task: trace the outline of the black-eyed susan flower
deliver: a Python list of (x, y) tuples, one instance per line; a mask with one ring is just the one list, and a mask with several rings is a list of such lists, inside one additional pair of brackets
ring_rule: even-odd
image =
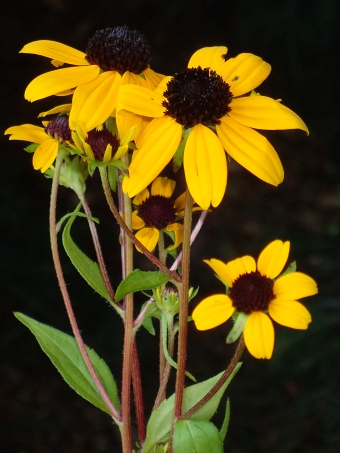
[(64, 144), (68, 145), (71, 138), (71, 132), (69, 126), (67, 114), (59, 115), (50, 121), (43, 121), (45, 128), (30, 124), (25, 124), (8, 128), (5, 132), (5, 135), (10, 134), (9, 140), (20, 140), (30, 142), (39, 145), (34, 152), (33, 157), (33, 166), (36, 170), (40, 169), (43, 174), (49, 167), (51, 167), (57, 156), (60, 146)]
[(228, 294), (216, 294), (206, 298), (198, 304), (192, 313), (192, 317), (198, 330), (205, 330), (213, 328), (225, 322), (236, 312), (244, 315), (244, 339), (248, 350), (256, 358), (271, 358), (274, 346), (274, 328), (271, 319), (284, 326), (296, 329), (306, 330), (311, 321), (311, 316), (309, 312), (297, 299), (313, 295), (318, 292), (316, 283), (312, 278), (303, 273), (297, 272), (285, 273), (279, 277), (287, 261), (291, 243), (274, 240), (261, 253), (256, 263), (252, 256), (243, 256), (227, 263), (214, 259), (205, 261), (215, 272), (220, 280), (226, 285)]
[[(32, 42), (24, 46), (20, 53), (28, 53), (40, 55), (52, 59), (52, 64), (57, 67), (68, 64), (73, 66), (50, 71), (37, 77), (25, 89), (25, 98), (32, 102), (53, 95), (71, 94), (74, 90), (73, 105), (70, 115), (70, 124), (73, 130), (73, 122), (75, 118), (88, 131), (95, 128), (106, 121), (114, 112), (116, 105), (116, 96), (121, 83), (134, 83), (153, 88), (158, 84), (162, 77), (149, 68), (151, 56), (150, 48), (143, 35), (124, 26), (98, 30), (89, 41), (85, 53), (64, 44), (55, 41), (43, 40)], [(122, 130), (121, 136), (124, 136), (131, 127), (131, 115), (120, 119)]]
[(212, 206), (218, 206), (225, 193), (227, 178), (227, 164), (225, 152), (257, 177), (270, 184), (277, 185), (283, 180), (284, 173), (279, 157), (267, 139), (252, 129), (291, 129), (298, 128), (308, 132), (306, 125), (295, 113), (277, 101), (268, 97), (254, 94), (253, 90), (259, 86), (269, 75), (271, 67), (259, 57), (248, 53), (226, 60), (227, 47), (206, 47), (193, 54), (186, 69), (162, 80), (157, 88), (153, 91), (143, 87), (126, 85), (119, 90), (117, 111), (126, 110), (142, 116), (154, 117), (137, 140), (138, 152), (131, 164), (123, 188), (131, 197), (138, 193), (152, 181), (172, 158), (184, 137), (184, 147), (183, 164), (188, 187), (194, 200), (205, 210)]
[(175, 188), (176, 182), (166, 177), (157, 177), (153, 182), (151, 186), (151, 194), (147, 187), (134, 197), (132, 203), (138, 207), (132, 212), (132, 229), (137, 231), (135, 236), (149, 251), (153, 251), (157, 244), (162, 230), (168, 232), (173, 232), (174, 240), (174, 244), (167, 249), (171, 251), (175, 249), (181, 244), (183, 237), (183, 225), (176, 222), (176, 218), (182, 214), (185, 204), (185, 192), (174, 201), (170, 200)]

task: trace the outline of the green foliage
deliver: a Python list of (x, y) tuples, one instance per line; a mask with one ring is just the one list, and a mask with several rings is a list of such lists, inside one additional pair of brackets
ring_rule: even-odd
[(161, 272), (153, 271), (143, 271), (136, 269), (127, 276), (119, 285), (116, 291), (116, 295), (115, 300), (118, 302), (127, 295), (134, 292), (141, 291), (149, 290), (153, 289), (170, 280), (169, 276)]
[[(56, 329), (41, 323), (21, 313), (16, 312), (15, 316), (21, 322), (33, 333), (42, 349), (52, 362), (69, 386), (74, 390), (82, 397), (89, 402), (106, 413), (110, 413), (97, 390), (90, 374), (82, 357), (78, 346), (74, 338)], [(87, 351), (100, 380), (116, 409), (119, 410), (119, 401), (116, 383), (106, 363), (91, 349), (86, 347)]]
[(223, 444), (218, 430), (211, 422), (202, 420), (178, 420), (175, 425), (173, 444), (173, 449), (174, 453), (219, 453), (223, 453)]

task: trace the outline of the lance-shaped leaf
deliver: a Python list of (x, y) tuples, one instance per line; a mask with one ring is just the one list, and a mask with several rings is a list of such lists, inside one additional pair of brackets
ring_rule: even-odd
[[(21, 322), (33, 333), (42, 349), (52, 362), (69, 386), (76, 391), (79, 395), (92, 404), (106, 413), (110, 413), (102, 399), (94, 383), (80, 352), (79, 348), (74, 338), (56, 329), (41, 323), (21, 313), (16, 312), (15, 316)], [(91, 349), (86, 347), (87, 351), (100, 380), (114, 406), (119, 410), (119, 402), (117, 388), (115, 381), (106, 363)]]
[(107, 300), (111, 300), (103, 279), (100, 269), (97, 263), (93, 261), (84, 253), (78, 247), (73, 240), (70, 233), (71, 227), (77, 215), (78, 207), (73, 216), (71, 216), (64, 228), (62, 236), (62, 240), (64, 248), (72, 263), (81, 275), (94, 290)]
[[(157, 443), (166, 442), (168, 441), (174, 409), (174, 404), (175, 398), (174, 395), (165, 400), (161, 404), (151, 415), (147, 427), (147, 433), (146, 440), (143, 446), (143, 453), (148, 453)], [(192, 385), (184, 389), (182, 413), (186, 412), (205, 396), (219, 380), (223, 373), (223, 371), (217, 375), (203, 382)], [(223, 385), (209, 401), (195, 412), (190, 418), (190, 420), (202, 420), (209, 421), (216, 411), (220, 401), (226, 389), (233, 378), (240, 368), (243, 363), (238, 363), (232, 373)]]
[(118, 302), (127, 295), (134, 292), (141, 291), (149, 290), (153, 289), (170, 280), (170, 277), (165, 274), (161, 272), (155, 271), (143, 271), (136, 269), (127, 276), (119, 285), (116, 291), (115, 301)]
[(174, 453), (186, 453), (190, 452), (195, 453), (223, 453), (223, 444), (218, 430), (211, 422), (200, 420), (178, 420), (175, 425), (173, 444), (173, 449)]

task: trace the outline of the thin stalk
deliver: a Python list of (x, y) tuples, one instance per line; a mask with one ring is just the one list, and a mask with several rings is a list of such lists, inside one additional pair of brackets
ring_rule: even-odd
[(114, 406), (106, 392), (99, 378), (89, 357), (78, 326), (72, 306), (65, 281), (63, 275), (58, 248), (57, 238), (56, 221), (56, 208), (60, 170), (61, 168), (64, 156), (60, 151), (56, 160), (54, 175), (52, 183), (50, 205), (49, 220), (51, 248), (53, 260), (57, 278), (73, 333), (84, 361), (97, 389), (108, 409), (112, 417), (120, 428), (122, 419), (120, 415)]
[[(161, 384), (166, 364), (166, 361), (164, 353), (163, 346), (162, 337), (163, 339), (162, 324), (160, 319), (159, 326), (159, 333), (160, 331), (159, 338), (159, 381), (161, 386)], [(164, 236), (162, 232), (160, 232), (158, 243), (159, 256), (160, 262), (164, 264), (166, 263), (166, 259), (167, 253), (165, 249), (164, 242)], [(165, 398), (165, 393), (164, 396)]]
[(141, 377), (139, 361), (136, 340), (134, 341), (133, 350), (132, 377), (134, 396), (136, 412), (137, 424), (139, 444), (143, 445), (146, 435), (146, 430), (144, 409), (144, 405), (143, 398)]

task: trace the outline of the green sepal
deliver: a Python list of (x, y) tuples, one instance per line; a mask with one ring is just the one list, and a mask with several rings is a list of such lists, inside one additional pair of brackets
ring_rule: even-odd
[(108, 166), (108, 179), (110, 187), (113, 192), (116, 192), (117, 188), (117, 177), (116, 170), (114, 166)]
[(229, 398), (227, 399), (225, 416), (224, 418), (221, 429), (220, 430), (220, 436), (222, 440), (223, 443), (224, 441), (228, 430), (230, 419), (230, 400)]
[(183, 161), (184, 150), (186, 145), (187, 140), (192, 129), (193, 128), (186, 129), (183, 127), (182, 139), (174, 155), (173, 160), (173, 168), (174, 172), (177, 172), (182, 165)]
[(40, 144), (35, 143), (31, 143), (31, 144), (24, 148), (25, 151), (29, 153), (34, 153), (40, 145)]
[[(110, 414), (97, 389), (82, 357), (76, 341), (73, 337), (47, 325), (41, 323), (21, 313), (17, 312), (14, 314), (18, 320), (24, 324), (33, 333), (42, 349), (52, 362), (68, 385), (74, 390), (83, 398), (98, 408), (105, 412)], [(119, 401), (117, 387), (114, 379), (106, 363), (97, 355), (95, 351), (86, 346), (87, 351), (100, 380), (115, 408), (119, 411)]]
[(72, 263), (80, 274), (95, 291), (107, 300), (112, 302), (112, 300), (105, 285), (104, 280), (99, 267), (97, 263), (93, 261), (82, 252), (74, 242), (70, 234), (71, 227), (75, 219), (80, 208), (80, 204), (68, 221), (64, 228), (62, 236), (62, 240), (64, 248)]
[(178, 420), (175, 424), (173, 443), (173, 449), (174, 453), (219, 453), (223, 453), (223, 444), (218, 430), (212, 422), (201, 420)]
[[(164, 443), (168, 442), (174, 409), (175, 394), (162, 402), (158, 408), (152, 412), (147, 427), (147, 431), (146, 440), (143, 447), (143, 453), (149, 453), (153, 447), (159, 443)], [(183, 400), (182, 413), (186, 412), (202, 399), (212, 388), (219, 380), (223, 373), (223, 372), (207, 380), (197, 384), (192, 385), (184, 389)], [(215, 413), (222, 397), (229, 384), (240, 368), (243, 363), (238, 363), (237, 365), (225, 383), (207, 403), (196, 411), (190, 418), (190, 420), (202, 420), (209, 421)]]
[(134, 292), (154, 289), (164, 283), (170, 280), (170, 277), (165, 274), (161, 272), (155, 271), (143, 271), (136, 269), (127, 276), (119, 285), (117, 289), (115, 299), (117, 303), (119, 301), (127, 295)]
[(249, 315), (246, 314), (242, 312), (234, 312), (233, 316), (234, 322), (232, 329), (228, 335), (226, 341), (227, 345), (233, 343), (238, 340), (244, 329), (244, 326), (249, 316)]
[(291, 273), (296, 272), (297, 268), (296, 261), (290, 263), (286, 270), (276, 278), (281, 278), (282, 276), (287, 275)]

